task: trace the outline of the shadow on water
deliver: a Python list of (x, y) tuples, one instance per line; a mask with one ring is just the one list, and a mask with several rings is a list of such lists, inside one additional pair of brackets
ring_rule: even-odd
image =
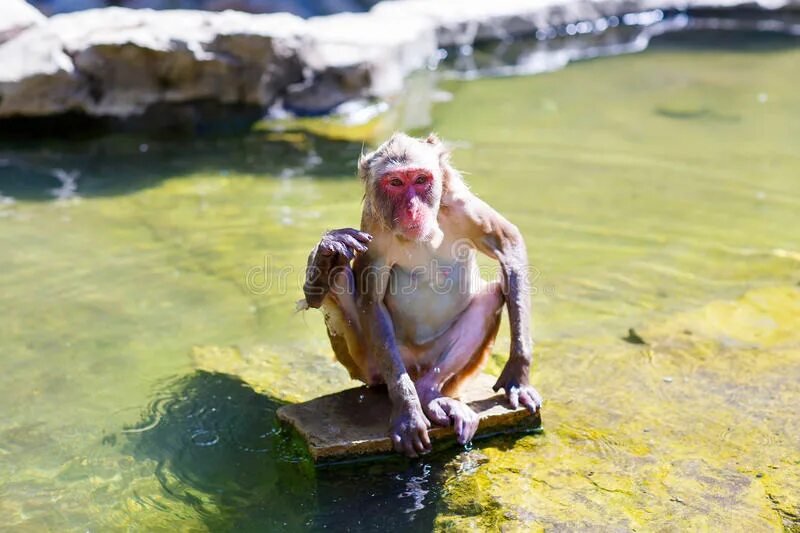
[(272, 134), (254, 133), (244, 136), (185, 138), (169, 140), (120, 135), (88, 140), (65, 140), (44, 145), (25, 142), (0, 143), (0, 194), (22, 200), (43, 201), (52, 200), (65, 192), (87, 197), (122, 195), (158, 185), (162, 181), (179, 176), (200, 173), (212, 175), (245, 174), (277, 178), (289, 178), (300, 175), (322, 178), (354, 177), (355, 164), (362, 147), (360, 143), (329, 140), (301, 133)]
[(279, 425), (275, 413), (281, 402), (256, 392), (235, 376), (198, 372), (169, 383), (156, 400), (145, 411), (139, 424), (124, 430), (123, 450), (139, 460), (154, 460), (157, 465), (155, 471), (167, 499), (175, 502), (175, 513), (189, 509), (203, 520), (211, 530), (334, 530), (373, 531), (384, 530), (427, 531), (431, 529), (447, 463), (457, 452), (439, 453), (433, 461), (409, 462), (402, 460), (321, 468), (314, 468), (298, 438)]

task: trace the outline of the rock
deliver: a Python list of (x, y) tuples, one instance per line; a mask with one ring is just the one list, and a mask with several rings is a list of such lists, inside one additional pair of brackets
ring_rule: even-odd
[(68, 110), (79, 109), (87, 99), (86, 86), (75, 71), (71, 58), (63, 51), (60, 38), (46, 27), (28, 30), (22, 35), (0, 46), (0, 117), (18, 115), (23, 115), (32, 117), (63, 113)]
[[(278, 92), (301, 78), (301, 70), (295, 56), (303, 21), (291, 15), (249, 15), (237, 12), (209, 13), (179, 10), (162, 12), (109, 8), (54, 16), (46, 26), (32, 29), (0, 48), (0, 64), (5, 65), (0, 74), (0, 117), (17, 114), (30, 115), (80, 111), (96, 116), (126, 117), (141, 114), (154, 104), (211, 100), (224, 104), (251, 105), (264, 108), (274, 100)], [(14, 97), (27, 91), (32, 85), (37, 89), (35, 102), (24, 102)], [(48, 93), (54, 97), (47, 102)]]
[[(393, 453), (392, 446), (388, 436), (388, 423), (391, 406), (385, 390), (359, 387), (313, 399), (303, 403), (284, 406), (276, 411), (279, 419), (295, 428), (306, 441), (313, 460), (317, 463), (333, 463), (365, 458), (369, 456)], [(492, 387), (496, 378), (482, 373), (463, 390), (461, 397), (482, 417), (475, 439), (508, 432), (528, 432), (538, 430), (541, 425), (540, 415), (531, 415), (525, 408), (511, 409), (507, 407), (504, 396), (493, 392)], [(455, 442), (452, 428), (434, 427), (429, 432), (435, 450)]]
[(252, 16), (236, 12), (213, 14), (191, 11), (135, 11), (111, 8), (104, 10), (52, 17), (51, 27), (64, 41), (65, 48), (73, 58), (76, 69), (88, 82), (91, 99), (85, 107), (93, 115), (129, 116), (140, 113), (155, 102), (180, 102), (209, 99), (225, 104), (239, 104), (265, 106), (273, 101), (277, 92), (301, 76), (293, 55), (302, 21), (290, 15)]
[(307, 76), (303, 83), (289, 88), (285, 103), (288, 109), (303, 114), (318, 114), (327, 112), (343, 102), (366, 97), (386, 97), (402, 90), (406, 76), (411, 72), (426, 66), (437, 50), (435, 28), (431, 22), (418, 17), (403, 21), (403, 31), (396, 31), (398, 22), (396, 18), (369, 14), (347, 14), (311, 18), (307, 25), (308, 38), (299, 52), (300, 61), (307, 69)]
[(7, 41), (27, 28), (35, 25), (44, 23), (47, 19), (36, 8), (29, 4), (24, 0), (3, 0), (2, 9), (2, 17), (0, 17), (0, 43)]
[[(285, 96), (286, 107), (300, 114), (324, 114), (343, 102), (366, 97), (385, 97), (401, 90), (407, 74), (425, 66), (437, 49), (434, 26), (422, 20), (406, 24), (403, 32), (393, 32), (394, 23), (390, 18), (345, 14), (306, 21), (288, 14), (254, 15), (230, 11), (219, 13), (180, 10), (162, 11), (109, 8), (53, 16), (47, 25), (30, 31), (11, 47), (0, 47), (0, 63), (6, 65), (0, 77), (6, 84), (0, 87), (0, 118), (16, 115), (44, 115), (79, 111), (93, 116), (125, 118), (140, 115), (156, 104), (214, 101), (222, 105), (255, 106), (264, 110), (280, 96)], [(27, 102), (17, 98), (35, 84), (37, 98)], [(29, 64), (23, 58), (32, 54), (52, 60)], [(55, 95), (52, 101), (45, 101), (48, 93)]]
[[(377, 3), (368, 13), (347, 13), (305, 20), (287, 13), (258, 15), (229, 11), (219, 13), (185, 10), (154, 11), (149, 9), (104, 8), (60, 15), (47, 19), (22, 0), (4, 0), (4, 18), (0, 24), (0, 39), (16, 36), (0, 46), (0, 118), (49, 116), (76, 113), (96, 117), (146, 123), (158, 117), (195, 120), (193, 110), (214, 109), (245, 110), (244, 116), (261, 117), (269, 107), (282, 102), (285, 108), (299, 115), (324, 115), (346, 102), (389, 98), (402, 92), (409, 73), (437, 64), (439, 47), (469, 47), (481, 40), (505, 40), (541, 30), (648, 10), (727, 9), (772, 9), (800, 5), (800, 0), (689, 0), (498, 0), (489, 3), (479, 0), (401, 0)], [(349, 6), (350, 0), (330, 0), (330, 6)]]

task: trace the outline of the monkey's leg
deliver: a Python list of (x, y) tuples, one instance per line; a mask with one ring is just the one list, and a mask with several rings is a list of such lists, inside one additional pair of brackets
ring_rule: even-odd
[(498, 281), (486, 285), (481, 292), (476, 294), (468, 307), (453, 325), (437, 341), (427, 355), (433, 359), (426, 373), (416, 381), (416, 386), (424, 411), (431, 421), (440, 425), (453, 425), (459, 442), (463, 444), (470, 441), (478, 426), (478, 417), (467, 405), (455, 398), (461, 385), (481, 370), (491, 350), (499, 328), (504, 299), (501, 285)]
[(329, 292), (325, 296), (321, 304), (329, 338), (337, 360), (348, 370), (351, 378), (360, 380), (369, 385), (375, 385), (383, 382), (377, 366), (366, 359), (362, 333), (355, 302), (355, 288), (352, 268), (347, 267), (338, 271), (332, 281)]

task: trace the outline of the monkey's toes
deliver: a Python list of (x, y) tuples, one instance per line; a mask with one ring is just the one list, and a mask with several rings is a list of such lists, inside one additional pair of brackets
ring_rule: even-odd
[(449, 414), (450, 409), (445, 409), (441, 401), (444, 398), (438, 398), (424, 404), (424, 410), (426, 415), (431, 422), (439, 426), (449, 426), (451, 422)]
[(462, 402), (448, 397), (439, 397), (427, 404), (428, 416), (430, 420), (438, 425), (447, 426), (452, 424), (456, 437), (457, 442), (462, 445), (471, 441), (477, 431), (479, 423), (479, 417), (469, 406)]
[(465, 406), (465, 411), (453, 416), (453, 420), (454, 430), (457, 436), (457, 442), (462, 445), (464, 445), (470, 442), (474, 436), (478, 428), (479, 422), (479, 417), (470, 408)]

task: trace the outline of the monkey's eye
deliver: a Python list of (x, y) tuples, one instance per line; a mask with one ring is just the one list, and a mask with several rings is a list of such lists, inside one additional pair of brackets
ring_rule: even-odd
[(420, 175), (416, 177), (415, 182), (417, 184), (422, 184), (426, 183), (427, 179), (428, 178), (424, 175)]
[(401, 179), (397, 178), (394, 178), (390, 180), (390, 184), (393, 186), (398, 187), (403, 186), (403, 182)]

